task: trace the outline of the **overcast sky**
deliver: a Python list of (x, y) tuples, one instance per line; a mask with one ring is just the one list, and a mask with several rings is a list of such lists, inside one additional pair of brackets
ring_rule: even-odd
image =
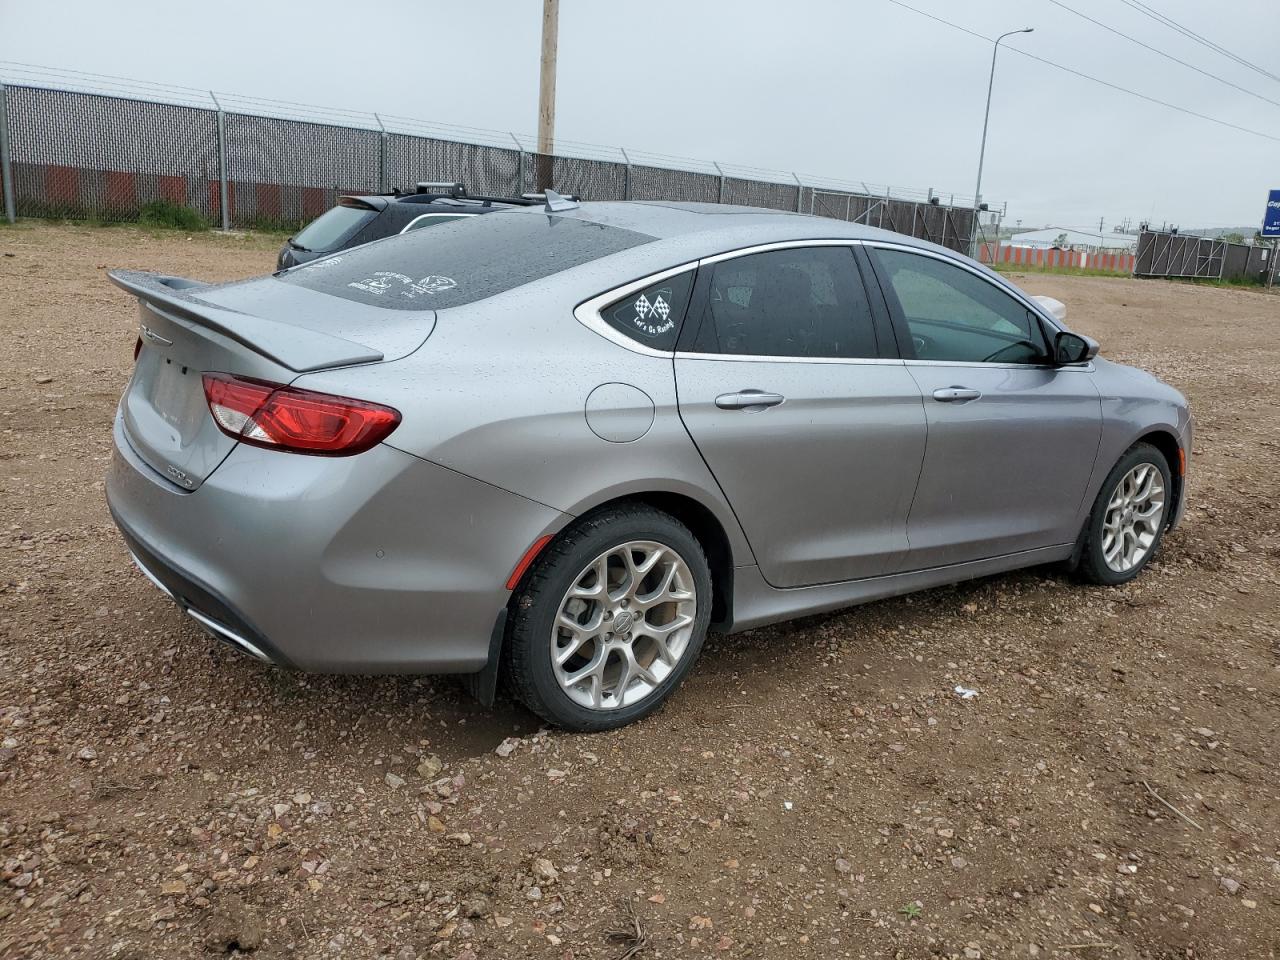
[[(973, 193), (991, 45), (881, 0), (719, 0), (561, 0), (557, 135), (567, 139), (968, 195)], [(536, 130), (541, 0), (241, 2), (0, 0), (0, 59), (526, 133)], [(1194, 227), (1258, 224), (1269, 188), (1280, 188), (1280, 140), (1254, 136), (1159, 106), (1003, 51), (997, 73), (983, 195), (1009, 204), (1009, 221), (1076, 227), (1148, 218)], [(1153, 97), (1280, 138), (1280, 108), (1192, 71), (1111, 34), (1047, 0), (909, 0), (911, 4), (988, 36), (1028, 25), (1036, 31), (1005, 43)], [(1280, 74), (1280, 18), (1276, 0), (1146, 0), (1146, 4), (1244, 58)], [(1280, 84), (1179, 35), (1117, 0), (1066, 0), (1067, 6), (1278, 103)]]

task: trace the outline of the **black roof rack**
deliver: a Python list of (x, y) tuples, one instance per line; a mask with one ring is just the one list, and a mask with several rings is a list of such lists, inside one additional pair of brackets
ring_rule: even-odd
[[(418, 202), (429, 202), (448, 199), (508, 204), (522, 206), (533, 206), (545, 204), (546, 196), (542, 193), (525, 193), (517, 197), (485, 195), (471, 195), (461, 181), (420, 181), (415, 186), (415, 191), (411, 193), (397, 191), (395, 195), (403, 201)], [(576, 195), (563, 194), (565, 199), (573, 201), (580, 200)]]

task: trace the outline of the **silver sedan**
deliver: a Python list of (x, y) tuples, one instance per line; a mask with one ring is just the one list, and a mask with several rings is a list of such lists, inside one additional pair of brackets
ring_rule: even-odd
[(1062, 304), (1031, 297), (988, 269), (938, 246), (857, 225), (763, 209), (656, 202), (566, 204), (553, 196), (548, 205), (452, 223), (352, 249), (269, 277), (222, 285), (121, 271), (111, 277), (140, 301), (136, 369), (119, 407), (107, 493), (112, 513), (141, 570), (213, 635), (260, 659), (309, 671), (460, 673), (485, 703), (501, 678), (538, 715), (568, 728), (597, 731), (633, 721), (661, 705), (693, 666), (709, 628), (729, 632), (1020, 567), (1065, 563), (1091, 582), (1120, 585), (1138, 575), (1182, 513), (1192, 425), (1184, 397), (1147, 373), (1097, 357), (1098, 344), (1066, 328)]

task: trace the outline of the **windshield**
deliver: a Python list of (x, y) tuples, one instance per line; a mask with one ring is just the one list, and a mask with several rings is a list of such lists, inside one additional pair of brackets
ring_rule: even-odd
[(466, 217), (365, 245), (276, 275), (277, 280), (351, 300), (389, 308), (420, 310), (441, 309), (471, 303), (655, 239), (645, 234), (571, 218), (530, 213)]
[(345, 206), (337, 206), (319, 217), (292, 238), (293, 245), (309, 251), (325, 252), (336, 248), (349, 238), (361, 227), (370, 220), (377, 216), (377, 211), (364, 208)]

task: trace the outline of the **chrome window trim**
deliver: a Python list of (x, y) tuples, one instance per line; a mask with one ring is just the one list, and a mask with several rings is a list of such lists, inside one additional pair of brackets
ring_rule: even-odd
[(1094, 368), (1093, 363), (1060, 365), (1039, 363), (1035, 364), (1001, 363), (974, 361), (957, 361), (909, 359), (901, 362), (908, 366), (949, 367), (956, 368), (1040, 370), (1070, 372), (1092, 372)]
[(677, 351), (674, 359), (681, 360), (730, 361), (741, 362), (821, 364), (902, 366), (907, 362), (900, 358), (851, 358), (829, 357), (805, 357), (708, 353)]
[(944, 366), (995, 369), (1035, 369), (1089, 372), (1095, 370), (1092, 362), (1081, 365), (1023, 364), (923, 360), (896, 358), (794, 357), (780, 356), (717, 354), (657, 349), (644, 345), (610, 326), (600, 314), (603, 308), (645, 287), (693, 269), (759, 253), (807, 247), (859, 246), (896, 250), (936, 259), (965, 270), (1009, 296), (1059, 332), (1066, 329), (1035, 302), (1011, 285), (994, 281), (982, 271), (955, 257), (908, 244), (889, 241), (852, 238), (821, 238), (779, 241), (753, 245), (704, 257), (652, 274), (613, 288), (581, 303), (574, 310), (575, 318), (587, 328), (616, 344), (638, 354), (651, 357), (702, 360), (732, 360), (744, 362), (764, 362)]
[(407, 232), (417, 223), (422, 220), (446, 217), (453, 219), (478, 216), (480, 214), (459, 211), (457, 212), (433, 212), (421, 214), (409, 222), (399, 233), (401, 235)]
[(851, 247), (859, 245), (864, 241), (849, 238), (841, 239), (814, 239), (781, 241), (759, 244), (701, 258), (698, 262), (699, 267), (754, 254), (796, 248), (831, 246), (846, 246)]
[[(772, 242), (754, 245), (701, 258), (641, 278), (608, 290), (581, 303), (574, 310), (575, 318), (589, 329), (614, 343), (640, 355), (669, 359), (678, 354), (673, 350), (659, 350), (645, 345), (616, 330), (604, 320), (601, 314), (603, 308), (637, 291), (678, 274), (721, 261), (759, 253), (785, 249), (820, 246), (857, 246), (861, 241), (849, 238), (837, 239), (808, 239)], [(753, 357), (739, 356), (734, 359), (780, 362), (847, 362), (853, 358), (821, 358)], [(680, 353), (681, 358), (700, 359), (724, 359), (729, 355)], [(887, 362), (897, 363), (902, 361), (894, 359)], [(879, 361), (883, 358), (865, 358)]]

